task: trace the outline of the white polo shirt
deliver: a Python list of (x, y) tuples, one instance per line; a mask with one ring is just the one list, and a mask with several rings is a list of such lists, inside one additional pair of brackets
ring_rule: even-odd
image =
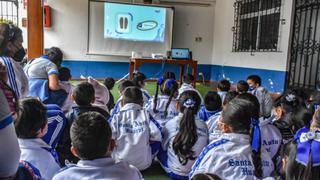
[(151, 117), (150, 114), (139, 105), (134, 103), (130, 103), (123, 106), (118, 113), (114, 115), (111, 121), (112, 135), (113, 138), (116, 142), (116, 146), (113, 152), (112, 156), (115, 160), (128, 162), (128, 163), (133, 165), (140, 170), (144, 170), (150, 166), (152, 162), (152, 154), (150, 145), (150, 141), (161, 142), (162, 137), (161, 132), (159, 128)]
[(81, 160), (75, 165), (67, 165), (67, 168), (63, 169), (57, 174), (53, 178), (53, 180), (73, 180), (86, 179), (91, 180), (95, 179), (116, 180), (142, 180), (142, 176), (138, 170), (134, 167), (124, 162), (116, 162), (111, 158), (103, 158), (92, 160)]

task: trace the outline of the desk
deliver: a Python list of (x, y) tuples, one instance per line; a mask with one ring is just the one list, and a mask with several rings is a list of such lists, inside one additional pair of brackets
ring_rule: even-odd
[(147, 63), (156, 64), (161, 64), (163, 63), (168, 64), (179, 65), (180, 67), (180, 83), (182, 84), (183, 77), (184, 73), (185, 66), (188, 65), (192, 68), (192, 74), (195, 78), (195, 80), (193, 83), (194, 87), (196, 86), (197, 68), (197, 61), (195, 60), (176, 60), (170, 59), (164, 60), (160, 59), (142, 58), (130, 58), (129, 63), (129, 76), (130, 80), (132, 80), (134, 71), (138, 71), (140, 66), (143, 64)]

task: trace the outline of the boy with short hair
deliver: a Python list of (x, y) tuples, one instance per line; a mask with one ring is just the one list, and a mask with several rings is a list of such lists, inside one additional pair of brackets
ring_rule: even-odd
[(129, 80), (126, 80), (121, 83), (120, 84), (118, 88), (118, 91), (120, 95), (120, 97), (116, 103), (112, 111), (111, 116), (112, 116), (117, 113), (119, 112), (119, 111), (122, 107), (122, 106), (121, 102), (123, 97), (123, 93), (126, 88), (135, 86), (133, 82)]
[(251, 75), (247, 77), (247, 82), (249, 86), (249, 92), (257, 97), (259, 101), (260, 105), (260, 116), (265, 118), (269, 118), (271, 115), (271, 114), (273, 103), (272, 99), (267, 89), (262, 86), (262, 82), (260, 76), (256, 75)]
[(228, 91), (229, 93), (231, 86), (231, 85), (230, 81), (226, 79), (223, 79), (219, 81), (218, 84), (217, 91), (220, 96), (220, 97), (223, 103), (225, 97)]
[(221, 99), (217, 92), (211, 91), (210, 91), (206, 94), (205, 99), (205, 105), (201, 107), (201, 108), (198, 113), (198, 116), (201, 120), (206, 121), (212, 116), (221, 111), (222, 109), (222, 104)]
[(249, 90), (249, 86), (247, 82), (243, 80), (241, 80), (237, 83), (236, 92), (238, 92), (240, 94), (247, 93)]
[(152, 160), (161, 144), (161, 135), (160, 124), (158, 124), (142, 106), (143, 102), (142, 93), (140, 89), (136, 87), (129, 87), (124, 90), (123, 95), (122, 104), (123, 106), (118, 113), (114, 115), (111, 121), (112, 134), (112, 138), (116, 141), (117, 146), (114, 150), (112, 155), (116, 160), (125, 161), (133, 165), (140, 170), (144, 170), (151, 166)]
[(178, 100), (180, 96), (183, 92), (190, 90), (197, 92), (198, 96), (199, 95), (201, 99), (201, 103), (203, 106), (204, 102), (204, 101), (201, 94), (200, 93), (197, 89), (195, 89), (191, 83), (195, 81), (195, 77), (191, 74), (185, 74), (183, 77), (183, 83), (180, 87), (178, 91), (179, 94), (177, 98)]
[(65, 180), (92, 179), (106, 179), (115, 180), (127, 179), (138, 180), (142, 179), (140, 172), (134, 167), (124, 162), (117, 162), (111, 158), (111, 154), (113, 149), (115, 145), (113, 140), (111, 138), (112, 134), (110, 126), (102, 115), (96, 112), (87, 112), (79, 116), (76, 121), (72, 124), (71, 131), (71, 139), (72, 145), (71, 150), (73, 154), (81, 159), (76, 165), (67, 165), (68, 167), (60, 172), (54, 176), (53, 180), (60, 180), (67, 179)]
[(61, 108), (63, 112), (67, 112), (71, 109), (74, 104), (71, 97), (74, 86), (70, 83), (71, 77), (72, 79), (71, 73), (69, 68), (65, 67), (60, 67), (59, 70), (59, 76), (58, 74), (60, 88), (64, 90), (68, 93), (68, 97), (66, 99)]

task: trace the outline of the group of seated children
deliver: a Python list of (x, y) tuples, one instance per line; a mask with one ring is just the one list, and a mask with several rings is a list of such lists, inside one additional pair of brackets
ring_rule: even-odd
[[(116, 102), (110, 91), (115, 84), (114, 78), (106, 78), (103, 84), (90, 77), (73, 87), (69, 81), (72, 77), (68, 68), (59, 68), (60, 87), (71, 97), (60, 105), (41, 102), (41, 98), (22, 98), (18, 100), (8, 91), (0, 91), (1, 106), (0, 111), (0, 138), (1, 146), (10, 148), (11, 152), (6, 148), (0, 149), (0, 178), (33, 179), (133, 179), (143, 179), (141, 172), (151, 167), (152, 163), (158, 162), (171, 179), (261, 179), (265, 178), (286, 179), (320, 179), (319, 163), (317, 153), (320, 149), (319, 143), (320, 113), (318, 107), (320, 103), (314, 95), (310, 100), (301, 91), (295, 90), (285, 93), (273, 101), (270, 94), (262, 85), (261, 78), (256, 75), (249, 76), (246, 81), (242, 80), (238, 82), (235, 89), (227, 79), (219, 80), (217, 91), (208, 91), (204, 97), (190, 84), (196, 79), (190, 74), (183, 76), (183, 84), (178, 85), (174, 73), (168, 72), (158, 79), (155, 94), (152, 98), (145, 88), (147, 77), (141, 72), (134, 73), (133, 80), (123, 80), (119, 86), (120, 99)], [(1, 86), (6, 87), (3, 79)], [(0, 73), (4, 72), (1, 66)]]

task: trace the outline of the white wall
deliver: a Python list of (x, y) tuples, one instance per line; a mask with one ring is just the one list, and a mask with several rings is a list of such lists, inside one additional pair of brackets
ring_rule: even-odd
[[(58, 46), (64, 51), (65, 59), (70, 60), (118, 61), (127, 62), (129, 57), (109, 56), (92, 56), (86, 55), (87, 50), (88, 8), (88, 0), (48, 0), (47, 3), (51, 6), (53, 15), (52, 19), (53, 25), (51, 28), (45, 29), (45, 47)], [(182, 6), (177, 6), (176, 8), (173, 41), (173, 47), (189, 48), (193, 53), (193, 57), (198, 60), (200, 64), (211, 64), (212, 59), (213, 41), (213, 33), (214, 21), (213, 23), (214, 6), (206, 7)], [(202, 42), (195, 42), (195, 37), (202, 37)], [(26, 16), (25, 10), (21, 10), (24, 17)], [(24, 37), (26, 37), (26, 30), (24, 27)]]
[(280, 25), (280, 52), (257, 52), (252, 54), (249, 52), (232, 52), (233, 35), (232, 28), (234, 25), (234, 5), (235, 0), (216, 0), (215, 12), (214, 19), (215, 22), (214, 27), (214, 36), (213, 55), (212, 64), (224, 66), (228, 66), (245, 67), (263, 69), (286, 71), (286, 67), (288, 56), (288, 47), (289, 42), (291, 21), (292, 5), (292, 0), (282, 0), (282, 5), (281, 10), (282, 16), (281, 18), (286, 20), (286, 25)]

